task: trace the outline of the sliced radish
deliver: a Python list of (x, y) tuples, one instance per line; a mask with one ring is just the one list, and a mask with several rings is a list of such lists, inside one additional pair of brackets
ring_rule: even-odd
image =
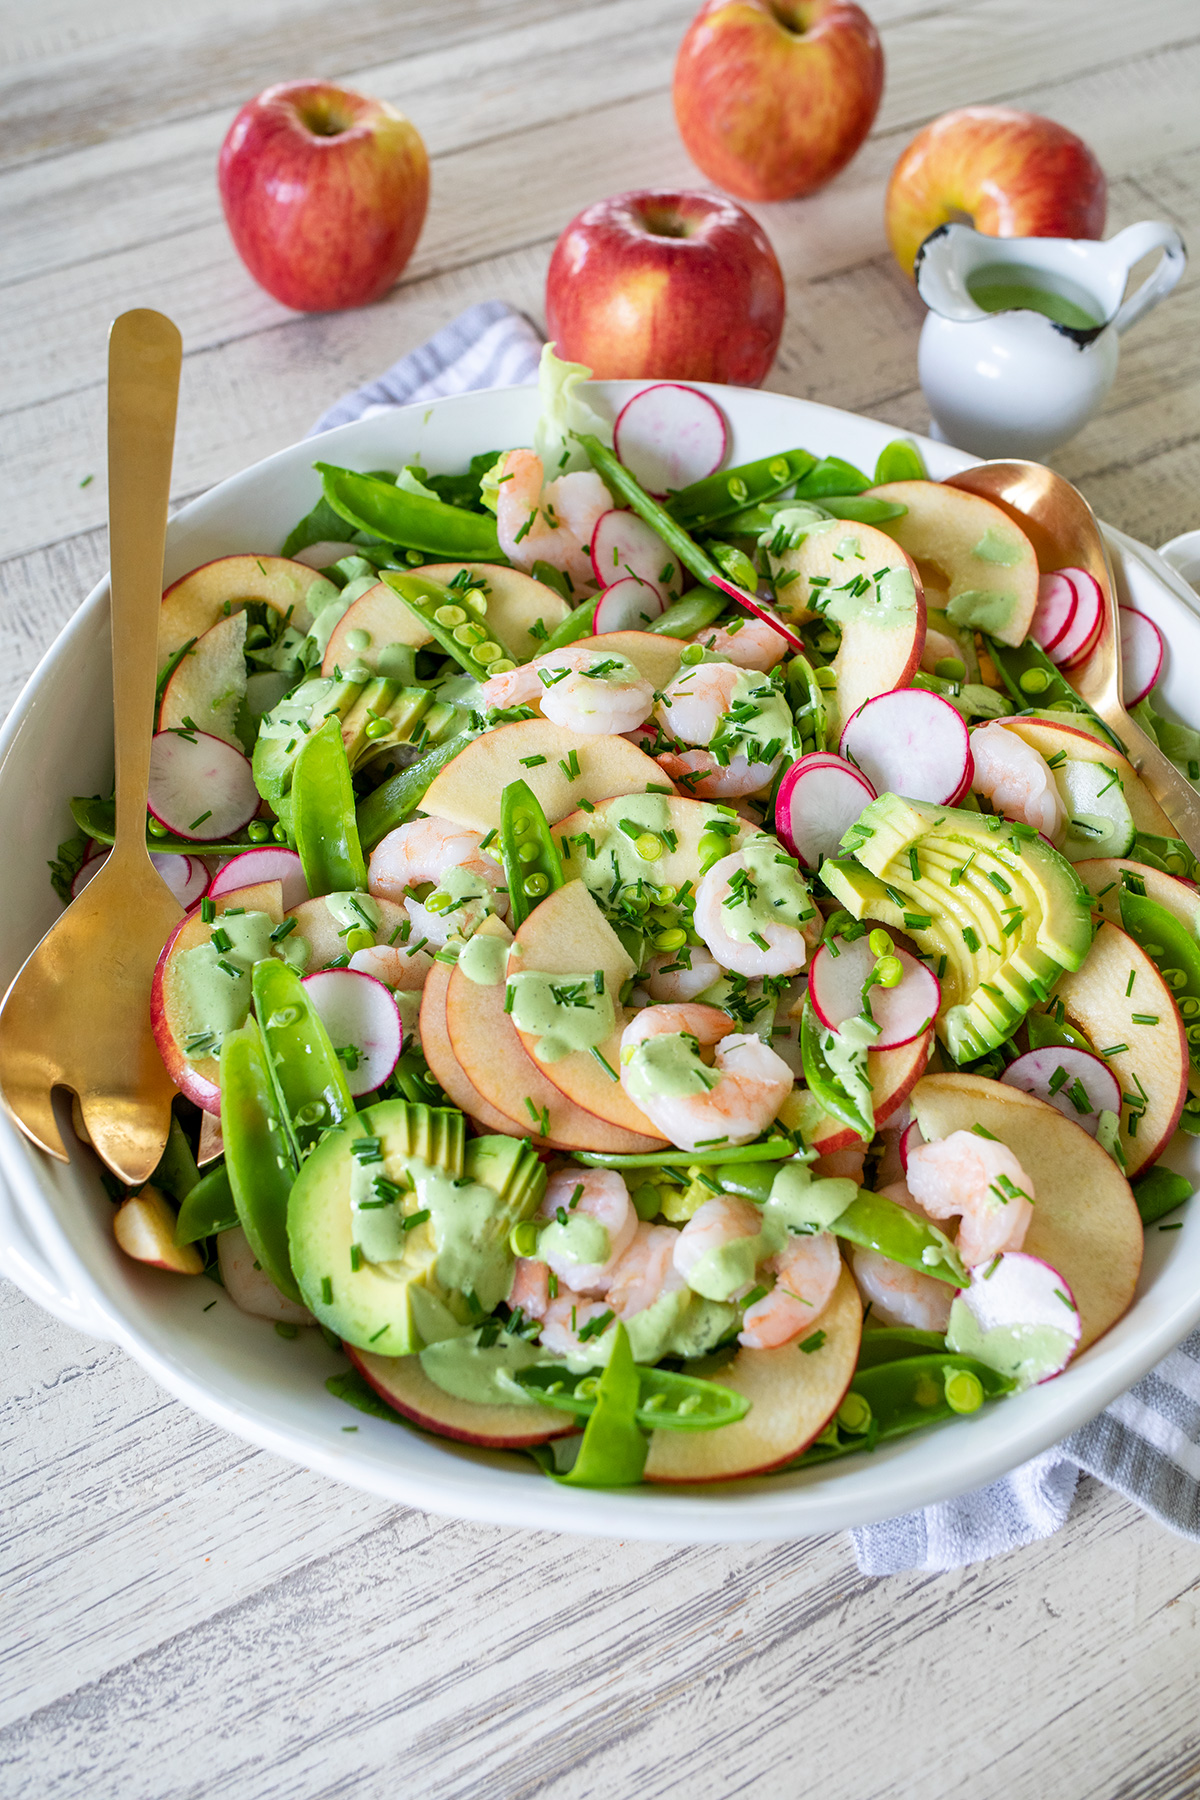
[(653, 588), (665, 604), (669, 595), (678, 596), (692, 579), (675, 554), (658, 534), (636, 514), (629, 510), (614, 509), (602, 515), (592, 535), (591, 556), (595, 577), (603, 589), (628, 577), (638, 579)]
[(260, 801), (249, 759), (225, 741), (197, 731), (194, 737), (167, 731), (155, 734), (151, 746), (148, 803), (151, 814), (177, 836), (199, 842), (221, 840), (244, 828), (257, 813)]
[(711, 583), (743, 606), (758, 619), (769, 626), (796, 651), (805, 652), (805, 643), (783, 623), (754, 596), (723, 577), (714, 576), (710, 578)]
[(858, 819), (866, 805), (877, 796), (866, 778), (842, 759), (828, 752), (811, 752), (792, 764), (781, 780), (776, 802), (775, 821), (777, 832), (787, 848), (807, 868), (816, 869), (824, 857), (837, 855), (842, 836)]
[(1120, 1115), (1121, 1087), (1116, 1075), (1099, 1056), (1072, 1046), (1048, 1046), (1027, 1052), (1015, 1059), (1004, 1072), (1001, 1082), (1045, 1100), (1095, 1138), (1098, 1130), (1100, 1112), (1106, 1110)]
[(1160, 677), (1165, 656), (1165, 645), (1158, 627), (1144, 614), (1130, 607), (1121, 606), (1118, 610), (1119, 615), (1123, 681), (1123, 697), (1126, 708), (1136, 704), (1150, 693)]
[(877, 792), (891, 791), (905, 797), (938, 805), (949, 804), (966, 790), (973, 772), (967, 725), (961, 714), (945, 699), (919, 689), (898, 689), (869, 698), (853, 715), (843, 730), (839, 751), (865, 773)]
[[(837, 938), (822, 944), (814, 955), (809, 972), (809, 995), (820, 1022), (834, 1031), (864, 1010), (864, 984), (878, 960), (866, 936), (852, 941)], [(918, 1037), (936, 1016), (940, 1002), (940, 984), (930, 970), (911, 953), (898, 948), (893, 952), (903, 967), (903, 977), (893, 989), (873, 984), (866, 996), (872, 1014), (880, 1030), (870, 1047), (879, 1050), (895, 1048)]]
[(632, 575), (614, 583), (603, 591), (596, 603), (592, 628), (595, 636), (618, 630), (643, 630), (664, 611), (664, 600), (657, 589)]
[(1075, 587), (1066, 575), (1057, 571), (1040, 576), (1038, 588), (1038, 601), (1029, 629), (1029, 636), (1047, 653), (1061, 641), (1072, 624), (1078, 605)]
[(269, 845), (245, 851), (225, 861), (211, 883), (210, 893), (214, 900), (240, 888), (278, 879), (282, 884), (282, 902), (285, 913), (310, 898), (299, 854), (285, 847)]
[[(193, 907), (208, 890), (208, 872), (202, 860), (185, 854), (163, 853), (151, 853), (151, 861), (176, 899), (187, 909)], [(112, 853), (106, 849), (100, 853), (89, 857), (77, 872), (71, 887), (72, 899), (76, 898)]]
[(356, 1097), (374, 1091), (387, 1079), (401, 1054), (403, 1036), (399, 1012), (389, 988), (366, 972), (348, 969), (323, 970), (305, 978), (304, 986), (336, 1050), (357, 1052), (344, 1060), (349, 1091)]
[(899, 1142), (899, 1155), (903, 1171), (907, 1173), (909, 1155), (915, 1147), (925, 1142), (917, 1122), (914, 1118), (907, 1124), (901, 1134)]
[(1081, 568), (1072, 567), (1058, 571), (1074, 588), (1077, 602), (1076, 611), (1066, 632), (1047, 653), (1056, 665), (1065, 670), (1080, 666), (1094, 649), (1102, 629), (1105, 612), (1104, 596), (1099, 584), (1089, 572)]
[(1081, 1323), (1074, 1296), (1061, 1274), (1047, 1263), (1024, 1252), (1006, 1252), (970, 1270), (970, 1287), (959, 1291), (951, 1310), (946, 1336), (947, 1347), (957, 1353), (974, 1356), (1026, 1388), (1055, 1376), (1069, 1363), (1081, 1336)]
[(724, 418), (714, 402), (694, 388), (674, 383), (660, 383), (636, 393), (619, 413), (614, 426), (614, 449), (618, 458), (648, 492), (661, 497), (714, 473), (726, 456), (727, 432)]

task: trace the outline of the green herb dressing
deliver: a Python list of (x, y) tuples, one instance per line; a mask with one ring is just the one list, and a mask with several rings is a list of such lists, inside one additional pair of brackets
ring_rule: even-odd
[[(501, 1204), (495, 1190), (467, 1179), (457, 1183), (441, 1169), (409, 1156), (392, 1172), (390, 1164), (353, 1162), (350, 1180), (352, 1239), (366, 1260), (399, 1279), (407, 1279), (416, 1267), (429, 1270), (437, 1287), (445, 1291), (475, 1294), (484, 1312), (491, 1312), (508, 1293), (514, 1261), (505, 1238), (497, 1234), (495, 1222)], [(382, 1206), (374, 1183), (384, 1173), (404, 1189), (399, 1198), (387, 1198)], [(427, 1211), (428, 1219), (406, 1231), (404, 1218)]]
[(1016, 1382), (1019, 1389), (1027, 1388), (1062, 1366), (1075, 1341), (1074, 1334), (1046, 1325), (995, 1326), (985, 1332), (964, 1302), (956, 1299), (952, 1306), (946, 1336), (947, 1347), (957, 1353), (972, 1356)]
[(538, 1040), (534, 1051), (540, 1062), (555, 1062), (574, 1052), (587, 1052), (606, 1043), (616, 1028), (616, 1014), (610, 992), (596, 993), (593, 974), (549, 974), (538, 971), (521, 971), (508, 977), (507, 993), (511, 998), (511, 1015), (518, 1030)]
[(514, 1372), (539, 1364), (546, 1364), (556, 1360), (524, 1339), (503, 1332), (487, 1347), (480, 1344), (480, 1332), (476, 1330), (429, 1345), (419, 1354), (422, 1371), (441, 1390), (462, 1400), (476, 1404), (533, 1406), (538, 1403), (512, 1379)]
[(462, 866), (454, 866), (444, 872), (437, 886), (423, 901), (426, 910), (442, 916), (462, 914), (461, 921), (451, 921), (460, 927), (469, 922), (472, 929), (495, 908), (495, 891), (482, 876)]
[(978, 269), (966, 280), (967, 291), (978, 306), (988, 314), (1014, 310), (1031, 310), (1041, 314), (1055, 323), (1079, 330), (1093, 330), (1104, 321), (1088, 308), (1093, 305), (1089, 295), (1087, 306), (1038, 282), (1035, 271), (1014, 264), (997, 264)]
[(948, 617), (956, 624), (996, 635), (1007, 629), (1011, 622), (1016, 608), (1016, 594), (1006, 590), (968, 590), (957, 593), (949, 602), (946, 609)]
[(820, 1031), (820, 1047), (830, 1072), (840, 1083), (866, 1120), (874, 1122), (874, 1101), (867, 1070), (867, 1053), (879, 1035), (878, 1026), (861, 1014), (844, 1021), (837, 1031), (822, 1027)]
[[(246, 1023), (251, 997), (250, 971), (255, 961), (274, 956), (303, 968), (305, 959), (297, 958), (296, 949), (308, 951), (303, 942), (293, 949), (290, 936), (277, 945), (270, 940), (276, 924), (267, 913), (253, 911), (241, 914), (222, 913), (214, 923), (214, 930), (223, 930), (230, 940), (230, 948), (222, 953), (210, 941), (180, 954), (176, 961), (176, 979), (179, 985), (181, 1015), (188, 1021), (184, 1052), (193, 1061), (218, 1053), (224, 1035)], [(186, 1043), (192, 1036), (212, 1034), (203, 1047), (188, 1053)]]
[(337, 925), (341, 936), (351, 931), (368, 929), (374, 932), (378, 932), (382, 916), (378, 903), (369, 893), (350, 890), (333, 892), (324, 896), (324, 904)]
[(509, 947), (501, 938), (484, 933), (477, 933), (466, 942), (458, 957), (458, 967), (469, 980), (478, 985), (493, 986), (503, 981)]
[(355, 654), (360, 654), (370, 648), (372, 641), (371, 633), (361, 628), (353, 628), (345, 634), (345, 642), (348, 649)]
[(629, 1051), (622, 1051), (622, 1080), (627, 1092), (637, 1104), (644, 1105), (656, 1098), (677, 1098), (708, 1093), (715, 1087), (719, 1078), (717, 1072), (703, 1063), (695, 1037), (682, 1033), (667, 1033), (644, 1039)]
[(989, 526), (980, 540), (973, 548), (971, 554), (977, 559), (991, 564), (1005, 567), (1014, 566), (1021, 562), (1024, 552), (1020, 543), (997, 528)]
[(785, 853), (776, 839), (759, 834), (746, 840), (740, 851), (748, 873), (748, 881), (728, 893), (721, 906), (721, 926), (737, 943), (750, 944), (756, 932), (762, 937), (764, 926), (782, 924), (798, 930), (813, 917), (815, 911), (808, 887), (798, 869)]
[[(721, 732), (759, 750), (774, 744), (791, 747), (795, 736), (795, 723), (790, 709), (784, 696), (769, 679), (758, 672), (742, 670), (736, 679), (730, 700), (730, 710), (753, 705), (757, 710), (752, 718), (723, 722)], [(750, 755), (751, 761), (764, 759)], [(777, 748), (773, 754), (777, 756), (781, 753)]]
[(563, 1259), (580, 1267), (605, 1264), (611, 1253), (611, 1240), (609, 1232), (601, 1222), (583, 1213), (568, 1213), (566, 1225), (556, 1220), (546, 1225), (540, 1233), (537, 1255), (540, 1260)]

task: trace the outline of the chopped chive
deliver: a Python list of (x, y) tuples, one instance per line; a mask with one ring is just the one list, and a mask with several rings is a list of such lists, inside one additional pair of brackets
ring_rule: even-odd
[(1136, 970), (1130, 969), (1129, 976), (1125, 993), (1125, 997), (1130, 997), (1136, 978)]
[(597, 1046), (591, 1046), (591, 1055), (601, 1065), (612, 1081), (619, 1082), (619, 1076), (610, 1065)]
[(431, 1216), (430, 1208), (425, 1208), (408, 1215), (401, 1221), (402, 1229), (406, 1232), (414, 1229), (427, 1221)]
[(323, 1276), (321, 1283), (321, 1299), (323, 1304), (328, 1305), (332, 1304), (333, 1298), (333, 1287), (332, 1278), (328, 1276)]

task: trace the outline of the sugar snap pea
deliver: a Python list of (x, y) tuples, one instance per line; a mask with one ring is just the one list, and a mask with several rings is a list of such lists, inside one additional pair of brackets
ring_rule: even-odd
[(573, 599), (571, 586), (565, 573), (550, 563), (539, 559), (534, 562), (531, 573), (534, 579), (551, 588), (565, 601), (571, 604)]
[(822, 507), (835, 518), (874, 525), (903, 516), (907, 513), (907, 507), (901, 503), (877, 498), (868, 494), (861, 495), (826, 495), (821, 502)]
[(1200, 1067), (1200, 946), (1187, 928), (1159, 902), (1123, 887), (1120, 897), (1121, 923), (1159, 970), (1182, 1016), (1188, 1044), (1189, 1060)]
[(801, 1051), (805, 1080), (810, 1091), (816, 1096), (824, 1110), (854, 1131), (865, 1142), (869, 1142), (874, 1133), (874, 1120), (866, 1117), (844, 1083), (829, 1065), (821, 1041), (821, 1028), (810, 999), (806, 995), (801, 1016)]
[(946, 1347), (941, 1333), (902, 1326), (875, 1326), (864, 1329), (859, 1352), (857, 1367), (859, 1371), (917, 1356), (943, 1351)]
[(200, 1179), (199, 1170), (187, 1138), (174, 1115), (171, 1119), (167, 1141), (163, 1154), (151, 1177), (152, 1184), (181, 1204)]
[(1152, 1224), (1187, 1201), (1193, 1193), (1193, 1181), (1160, 1164), (1133, 1183), (1133, 1193), (1143, 1225)]
[(879, 485), (899, 481), (928, 479), (928, 473), (920, 452), (912, 440), (903, 438), (890, 441), (879, 454), (874, 473), (874, 484)]
[(313, 465), (321, 475), (324, 498), (334, 511), (357, 528), (390, 544), (413, 548), (443, 558), (503, 562), (495, 520), (491, 514), (472, 512), (445, 502), (410, 493), (391, 482), (323, 463)]
[(860, 1247), (869, 1249), (957, 1288), (967, 1285), (967, 1273), (949, 1238), (939, 1229), (885, 1196), (860, 1189), (858, 1196), (830, 1227), (836, 1235)]
[(1135, 835), (1134, 841), (1127, 854), (1129, 858), (1181, 879), (1195, 881), (1200, 875), (1200, 866), (1185, 843), (1178, 839), (1138, 830)]
[(733, 583), (751, 594), (755, 592), (759, 579), (758, 572), (749, 557), (735, 546), (715, 539), (708, 539), (705, 547), (724, 575)]
[(330, 718), (306, 740), (295, 761), (291, 793), (292, 829), (309, 891), (315, 895), (366, 888), (367, 871), (356, 820), (354, 792), (339, 719)]
[(985, 1401), (1011, 1393), (1016, 1384), (972, 1357), (932, 1352), (861, 1369), (855, 1376), (837, 1413), (810, 1448), (788, 1468), (805, 1467), (897, 1439), (928, 1425), (977, 1411)]
[(816, 467), (816, 457), (802, 449), (795, 449), (719, 472), (677, 491), (665, 503), (665, 509), (674, 521), (689, 532), (703, 530), (752, 505), (773, 498)]
[(1028, 639), (1019, 647), (1006, 646), (984, 634), (984, 642), (1001, 678), (1020, 709), (1048, 709), (1072, 711), (1084, 716), (1101, 731), (1104, 737), (1124, 754), (1126, 747), (1072, 687), (1061, 672), (1032, 640)]
[(596, 606), (595, 598), (590, 598), (567, 615), (541, 645), (538, 654), (563, 648), (579, 639), (593, 634), (593, 623)]
[[(287, 1204), (299, 1163), (269, 1066), (268, 1049), (254, 1019), (224, 1037), (221, 1050), (221, 1120), (227, 1172), (238, 1219), (257, 1260), (274, 1284), (289, 1298), (299, 1303), (301, 1296), (291, 1268), (287, 1236)], [(288, 970), (297, 988), (300, 981)]]
[(641, 1481), (649, 1442), (637, 1423), (640, 1387), (626, 1328), (618, 1321), (610, 1359), (601, 1374), (593, 1404), (574, 1465), (567, 1474), (553, 1476), (563, 1485), (604, 1488), (633, 1485)]
[[(711, 1430), (737, 1421), (748, 1413), (750, 1402), (742, 1395), (715, 1382), (659, 1368), (634, 1365), (639, 1387), (635, 1418), (644, 1429)], [(564, 1365), (535, 1365), (515, 1373), (516, 1381), (544, 1405), (587, 1418), (595, 1409), (600, 1380), (597, 1371), (573, 1373)]]
[(501, 797), (499, 844), (509, 892), (510, 924), (516, 929), (547, 894), (563, 886), (564, 880), (561, 856), (540, 802), (524, 779), (506, 784)]
[(673, 636), (683, 639), (690, 638), (716, 621), (728, 607), (728, 598), (722, 591), (699, 586), (681, 597), (646, 627), (647, 632), (660, 635)]
[(468, 585), (454, 589), (421, 574), (384, 570), (380, 578), (400, 598), (446, 653), (455, 659), (469, 676), (478, 681), (486, 681), (492, 673), (510, 670), (516, 666), (502, 645), (490, 636), (486, 624), (487, 598), (480, 587)]
[(467, 729), (428, 752), (418, 760), (385, 781), (359, 803), (356, 816), (361, 845), (369, 852), (389, 832), (409, 818), (419, 805), (432, 781), (478, 734)]
[[(356, 1112), (342, 1065), (296, 971), (273, 957), (254, 964), (251, 991), (280, 1114), (298, 1166), (328, 1127), (338, 1124)], [(237, 1176), (225, 1136), (236, 1197)]]
[(798, 500), (811, 500), (824, 504), (826, 497), (852, 495), (863, 492), (872, 485), (871, 478), (842, 458), (830, 455), (814, 465), (796, 485), (794, 497)]
[(234, 1227), (240, 1222), (226, 1164), (223, 1160), (198, 1180), (181, 1203), (176, 1221), (174, 1238), (176, 1244), (181, 1246)]

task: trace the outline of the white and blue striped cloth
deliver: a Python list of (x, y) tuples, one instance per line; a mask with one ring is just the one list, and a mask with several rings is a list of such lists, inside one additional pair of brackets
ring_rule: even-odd
[[(1200, 1540), (1200, 1330), (1137, 1385), (1081, 1430), (1002, 1480), (951, 1501), (852, 1532), (859, 1568), (872, 1575), (959, 1567), (1050, 1536), (1065, 1523), (1081, 1470), (1099, 1478), (1176, 1533)], [(476, 305), (385, 372), (329, 409), (312, 429), (322, 431), (372, 413), (468, 390), (533, 382), (543, 339), (527, 318), (499, 300)]]

